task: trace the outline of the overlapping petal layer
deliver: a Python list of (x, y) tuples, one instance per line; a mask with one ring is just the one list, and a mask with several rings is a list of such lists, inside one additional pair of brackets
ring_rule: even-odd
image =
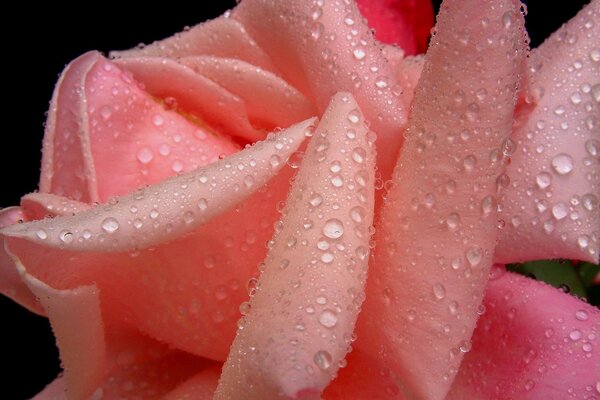
[(446, 395), (474, 329), (497, 239), (496, 195), (503, 178), (502, 148), (511, 131), (519, 74), (525, 55), (525, 37), (518, 1), (491, 2), (446, 1), (439, 15), (436, 30), (413, 101), (407, 138), (394, 173), (393, 186), (388, 192), (376, 236), (377, 248), (367, 290), (367, 298), (359, 324), (357, 348), (380, 357), (395, 376), (407, 386), (410, 393), (417, 398), (442, 399)]
[(334, 97), (308, 146), (301, 168), (293, 183), (282, 218), (279, 223), (254, 294), (249, 303), (242, 304), (241, 310), (245, 315), (238, 323), (239, 329), (225, 365), (215, 399), (279, 399), (304, 397), (317, 398), (336, 373), (348, 350), (359, 308), (363, 300), (370, 236), (369, 228), (373, 220), (375, 153), (363, 116), (351, 95), (342, 93)]

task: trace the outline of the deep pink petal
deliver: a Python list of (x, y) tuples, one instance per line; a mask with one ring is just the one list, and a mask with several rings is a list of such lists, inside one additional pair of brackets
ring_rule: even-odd
[(506, 170), (511, 182), (501, 203), (502, 210), (499, 216), (506, 224), (499, 237), (497, 262), (511, 262), (550, 258), (567, 258), (598, 262), (600, 251), (600, 75), (600, 1), (594, 0), (533, 52), (529, 62), (531, 74), (526, 99), (533, 103), (534, 108), (525, 116), (526, 122), (517, 128), (513, 136), (515, 143), (511, 166)]
[(372, 32), (366, 24), (355, 3), (326, 1), (321, 5), (301, 0), (280, 1), (268, 0), (244, 0), (233, 10), (232, 17), (242, 23), (261, 48), (269, 54), (285, 80), (293, 85), (310, 99), (321, 113), (325, 110), (332, 96), (340, 91), (351, 92), (377, 135), (378, 167), (385, 179), (389, 176), (402, 141), (400, 129), (406, 120), (407, 111), (403, 106), (400, 94), (392, 91), (393, 75)]
[(212, 56), (237, 59), (257, 66), (265, 70), (277, 73), (277, 69), (273, 64), (268, 56), (249, 35), (243, 25), (231, 18), (222, 17), (199, 24), (188, 30), (177, 34), (171, 37), (151, 44), (142, 48), (135, 48), (131, 50), (112, 52), (111, 55), (118, 58), (135, 57), (152, 57), (177, 59), (190, 56), (208, 55)]
[(519, 275), (498, 270), (486, 289), (485, 310), (474, 333), (471, 350), (465, 357), (448, 399), (534, 399), (593, 398), (600, 395), (600, 311), (596, 308), (545, 284)]
[(403, 148), (394, 173), (393, 184), (387, 195), (376, 237), (377, 247), (367, 291), (368, 295), (359, 322), (357, 348), (367, 353), (381, 355), (386, 365), (406, 386), (409, 393), (418, 398), (443, 399), (449, 389), (462, 357), (461, 349), (467, 345), (474, 328), (497, 239), (495, 196), (497, 192), (497, 179), (503, 172), (502, 158), (490, 160), (490, 154), (500, 153), (503, 143), (511, 132), (520, 68), (525, 56), (523, 20), (519, 12), (519, 3), (514, 1), (480, 1), (448, 0), (438, 17), (437, 31), (426, 57), (424, 69), (416, 91), (409, 122), (407, 142)]
[(200, 372), (179, 385), (173, 390), (163, 397), (163, 400), (212, 400), (215, 391), (217, 387), (218, 381), (221, 371), (221, 364), (204, 369)]
[(174, 347), (209, 358), (224, 359), (234, 336), (239, 304), (246, 297), (245, 282), (253, 275), (266, 252), (264, 244), (272, 235), (277, 213), (275, 206), (284, 197), (290, 176), (289, 172), (277, 175), (289, 156), (302, 142), (306, 131), (312, 121), (308, 121), (271, 136), (271, 139), (192, 173), (182, 175), (128, 196), (117, 198), (112, 202), (74, 215), (10, 226), (2, 231), (12, 252), (17, 255), (32, 275), (59, 290), (65, 290), (94, 283), (99, 288), (103, 312), (107, 315), (105, 323), (135, 328)]
[(425, 52), (432, 27), (434, 23), (433, 5), (430, 0), (358, 0), (357, 4), (362, 14), (367, 18), (369, 26), (375, 30), (375, 36), (380, 42), (399, 45), (407, 54), (412, 55)]
[(368, 129), (354, 99), (348, 94), (341, 93), (334, 97), (308, 146), (304, 160), (292, 187), (262, 272), (258, 280), (256, 294), (240, 307), (245, 315), (238, 323), (239, 328), (225, 365), (215, 399), (280, 399), (319, 394), (335, 376), (347, 352), (359, 309), (363, 299), (374, 203), (374, 178), (375, 162), (373, 144), (367, 137)]
[(377, 359), (377, 355), (369, 355), (357, 350), (355, 350), (347, 356), (347, 366), (340, 370), (337, 378), (328, 386), (323, 394), (323, 400), (369, 399), (376, 400), (400, 400), (405, 399), (402, 390), (401, 384), (395, 376)]

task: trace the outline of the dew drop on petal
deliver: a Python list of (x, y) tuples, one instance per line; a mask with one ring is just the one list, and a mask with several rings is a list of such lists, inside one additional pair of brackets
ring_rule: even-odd
[(326, 221), (325, 225), (323, 227), (323, 234), (327, 237), (331, 239), (338, 239), (343, 235), (344, 231), (343, 223), (338, 219), (333, 218)]
[(571, 156), (564, 153), (562, 153), (557, 155), (552, 159), (551, 164), (555, 172), (561, 175), (565, 175), (569, 173), (573, 170), (573, 160)]
[(324, 309), (319, 316), (319, 323), (323, 326), (327, 328), (333, 328), (337, 323), (337, 318), (336, 313), (332, 310), (328, 309)]
[(109, 217), (105, 219), (104, 219), (102, 223), (102, 228), (105, 232), (109, 233), (113, 233), (119, 229), (119, 224), (118, 222), (115, 218)]
[(331, 355), (329, 352), (322, 350), (316, 352), (313, 358), (314, 363), (322, 370), (326, 370), (330, 368), (332, 364), (333, 360)]

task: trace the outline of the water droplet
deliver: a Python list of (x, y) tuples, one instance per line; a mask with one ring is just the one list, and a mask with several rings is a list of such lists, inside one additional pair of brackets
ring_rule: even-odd
[(484, 217), (486, 217), (491, 214), (494, 210), (496, 206), (495, 198), (490, 195), (483, 198), (481, 204), (481, 210)]
[(281, 164), (281, 158), (277, 155), (272, 155), (269, 159), (269, 163), (272, 169), (277, 169)]
[(361, 147), (357, 147), (353, 149), (352, 154), (352, 158), (355, 162), (360, 163), (364, 163), (364, 162), (366, 158), (366, 150)]
[(561, 220), (567, 216), (569, 211), (568, 206), (564, 203), (560, 202), (562, 203), (556, 203), (552, 208), (552, 214), (557, 220)]
[(330, 368), (332, 364), (333, 360), (331, 354), (328, 352), (323, 350), (319, 350), (321, 351), (316, 352), (313, 358), (314, 363), (322, 370), (326, 370)]
[(102, 119), (106, 121), (106, 120), (110, 119), (110, 118), (112, 114), (112, 110), (110, 106), (106, 105), (100, 108), (100, 115), (102, 118)]
[(342, 186), (343, 186), (343, 179), (341, 175), (335, 175), (331, 177), (331, 183), (334, 187), (338, 188)]
[(570, 173), (573, 169), (573, 160), (571, 156), (564, 153), (562, 153), (557, 155), (552, 159), (551, 164), (554, 170), (560, 175), (564, 175)]
[(449, 229), (453, 231), (457, 229), (460, 224), (460, 218), (458, 214), (456, 213), (451, 213), (446, 219), (446, 224)]
[(569, 333), (569, 338), (573, 341), (577, 341), (581, 339), (582, 338), (582, 334), (580, 330), (575, 329)]
[(321, 255), (321, 261), (326, 264), (330, 264), (334, 259), (335, 258), (333, 254), (329, 252), (326, 252)]
[(474, 168), (476, 164), (476, 159), (474, 155), (469, 155), (465, 157), (463, 161), (463, 166), (465, 171), (469, 172), (473, 171)]
[(537, 186), (541, 189), (545, 189), (549, 186), (550, 186), (552, 180), (552, 176), (549, 173), (545, 172), (540, 172), (536, 177), (536, 182)]
[(153, 159), (154, 155), (152, 150), (148, 147), (143, 147), (138, 151), (137, 155), (137, 159), (143, 164), (147, 164), (150, 163)]
[(242, 302), (239, 307), (239, 310), (242, 315), (245, 316), (249, 314), (251, 309), (251, 303), (246, 301), (247, 302)]
[(354, 109), (348, 113), (348, 119), (350, 122), (355, 124), (359, 122), (361, 117), (360, 111), (356, 109)]
[(113, 233), (119, 229), (119, 224), (118, 222), (115, 218), (109, 217), (105, 219), (104, 219), (102, 223), (102, 228), (105, 232), (109, 233)]
[(343, 223), (338, 219), (333, 218), (326, 221), (325, 225), (323, 227), (322, 231), (325, 236), (331, 239), (338, 239), (343, 235), (344, 231)]
[(479, 265), (482, 260), (483, 256), (483, 251), (481, 247), (477, 246), (471, 246), (466, 252), (466, 257), (470, 265), (474, 267), (478, 265)]
[(65, 243), (71, 243), (73, 240), (73, 233), (69, 231), (62, 231), (59, 235), (60, 240)]
[(464, 353), (466, 353), (470, 351), (472, 347), (472, 343), (470, 341), (466, 340), (459, 342), (459, 350)]
[(198, 208), (203, 211), (207, 209), (208, 207), (208, 203), (206, 199), (202, 198), (198, 201), (197, 206)]
[(432, 288), (434, 297), (438, 300), (440, 300), (444, 298), (446, 293), (446, 289), (445, 288), (442, 284), (438, 283), (435, 283)]
[(502, 22), (505, 29), (509, 29), (512, 25), (514, 21), (514, 14), (512, 11), (508, 11), (504, 13), (502, 17)]
[(588, 320), (589, 316), (587, 311), (582, 309), (575, 312), (575, 318), (580, 321), (584, 321)]
[(319, 316), (319, 320), (320, 324), (327, 328), (333, 328), (337, 323), (337, 318), (336, 313), (332, 310), (328, 309), (324, 309)]
[(314, 207), (317, 207), (321, 205), (323, 200), (322, 196), (319, 194), (313, 194), (309, 200), (310, 205)]
[(36, 232), (36, 235), (39, 239), (44, 240), (48, 237), (46, 232), (42, 229), (41, 229)]
[(360, 48), (358, 48), (353, 51), (354, 58), (358, 60), (361, 60), (365, 58), (366, 54), (364, 50)]
[(157, 127), (159, 127), (163, 125), (164, 123), (164, 118), (160, 115), (156, 114), (152, 119), (152, 123)]
[(589, 246), (589, 242), (590, 242), (589, 236), (585, 235), (582, 235), (577, 238), (577, 242), (580, 248), (583, 249), (587, 248)]
[(592, 139), (593, 140), (590, 140), (586, 141), (585, 146), (586, 150), (590, 155), (594, 157), (600, 154), (600, 142), (597, 141)]
[(458, 311), (459, 306), (458, 302), (454, 301), (452, 301), (448, 304), (448, 308), (450, 312), (452, 315), (456, 315)]
[(364, 220), (366, 213), (364, 208), (360, 206), (354, 206), (350, 211), (350, 216), (353, 221), (357, 223), (360, 223)]

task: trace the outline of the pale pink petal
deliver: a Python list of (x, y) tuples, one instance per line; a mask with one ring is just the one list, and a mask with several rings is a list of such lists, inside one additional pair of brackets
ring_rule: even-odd
[[(23, 282), (16, 269), (13, 261), (9, 255), (5, 250), (3, 244), (0, 247), (0, 293), (10, 298), (22, 306), (33, 312), (41, 315), (45, 314), (44, 310), (35, 297), (35, 296)], [(0, 228), (3, 228), (26, 220), (20, 207), (7, 207), (0, 210)]]
[(600, 1), (594, 0), (533, 52), (529, 62), (531, 81), (526, 99), (534, 103), (534, 108), (526, 117), (528, 121), (513, 134), (514, 146), (511, 165), (506, 169), (511, 182), (501, 203), (502, 209), (499, 215), (506, 227), (500, 231), (497, 262), (511, 262), (559, 257), (598, 262), (600, 246), (600, 57)]
[(367, 289), (367, 298), (359, 325), (356, 347), (367, 353), (381, 355), (387, 366), (407, 387), (408, 392), (418, 398), (443, 399), (449, 389), (462, 357), (461, 349), (467, 345), (474, 328), (493, 256), (497, 235), (496, 203), (497, 179), (503, 172), (502, 157), (490, 160), (490, 155), (501, 154), (501, 148), (511, 131), (519, 72), (525, 55), (523, 21), (517, 1), (482, 1), (447, 0), (439, 15), (436, 31), (413, 102), (406, 143), (402, 150), (382, 214), (376, 238), (378, 244)]
[(72, 61), (64, 70), (55, 88), (47, 118), (43, 145), (40, 184), (40, 192), (53, 193), (84, 202), (92, 202), (99, 201), (97, 190), (97, 181), (89, 141), (89, 122), (87, 116), (85, 92), (82, 88), (89, 72), (103, 57), (97, 52), (89, 52)]
[(198, 167), (212, 163), (222, 156), (238, 151), (239, 147), (228, 139), (217, 135), (209, 128), (189, 119), (169, 107), (166, 99), (164, 106), (158, 103), (152, 96), (161, 97), (158, 93), (147, 93), (134, 81), (129, 73), (122, 70), (101, 57), (88, 72), (82, 88), (86, 95), (86, 117), (89, 121), (89, 141), (97, 178), (98, 194), (101, 201), (105, 201), (110, 197), (129, 193), (134, 189), (161, 181), (178, 173), (190, 171)]
[(195, 172), (177, 177), (128, 196), (116, 199), (112, 202), (72, 216), (32, 222), (2, 230), (12, 252), (17, 254), (32, 275), (59, 290), (94, 284), (99, 288), (103, 310), (111, 324), (133, 327), (176, 348), (199, 355), (223, 361), (235, 334), (235, 322), (239, 316), (238, 306), (247, 296), (245, 282), (256, 273), (258, 264), (266, 255), (265, 243), (273, 234), (273, 223), (277, 217), (276, 204), (283, 199), (289, 185), (290, 171), (276, 175), (292, 152), (301, 144), (312, 120), (274, 135), (268, 140)]
[(402, 392), (401, 384), (389, 369), (385, 368), (381, 362), (377, 360), (377, 355), (368, 355), (358, 350), (355, 350), (347, 356), (347, 366), (340, 370), (337, 378), (331, 382), (323, 394), (323, 400), (369, 399), (376, 400), (400, 400), (405, 398)]
[(163, 399), (173, 390), (194, 376), (213, 364), (213, 362), (181, 352), (174, 352), (165, 356), (156, 358), (144, 363), (134, 364), (108, 374), (104, 381), (94, 394), (97, 398), (107, 400), (134, 399), (155, 400)]
[(353, 95), (378, 137), (377, 145), (379, 161), (377, 166), (385, 178), (389, 176), (402, 141), (401, 127), (406, 121), (407, 113), (400, 96), (393, 93), (393, 74), (387, 64), (380, 47), (354, 2), (343, 2), (325, 1), (322, 5), (302, 0), (279, 1), (275, 0), (244, 0), (233, 11), (231, 17), (240, 21), (259, 45), (268, 54), (281, 72), (283, 78), (307, 96), (321, 113), (327, 107), (332, 96), (339, 91), (347, 91)]
[(278, 127), (286, 127), (294, 123), (316, 115), (317, 111), (303, 94), (276, 75), (270, 72), (236, 59), (229, 59), (207, 56), (200, 57), (187, 57), (180, 60), (181, 63), (191, 68), (198, 73), (211, 80), (243, 100), (250, 120), (253, 126), (272, 130)]
[(251, 142), (263, 139), (266, 133), (264, 129), (257, 129), (251, 125), (246, 107), (243, 100), (221, 86), (176, 61), (149, 57), (132, 57), (114, 61), (118, 66), (132, 73), (135, 79), (143, 83), (144, 87), (151, 95), (161, 98), (172, 98), (181, 110), (207, 123), (214, 129), (226, 135), (237, 136)]
[(57, 290), (51, 287), (27, 273), (25, 268), (18, 259), (13, 258), (23, 281), (38, 299), (50, 321), (60, 352), (62, 365), (65, 371), (64, 377), (70, 398), (85, 398), (93, 393), (104, 374), (105, 352), (104, 329), (100, 308), (100, 301), (97, 288), (93, 286), (78, 287), (71, 290)]
[(26, 195), (21, 198), (21, 209), (27, 221), (42, 219), (48, 217), (53, 217), (61, 215), (70, 215), (89, 209), (91, 205), (77, 201), (64, 197), (48, 193), (43, 193), (35, 192)]
[(175, 389), (164, 396), (162, 400), (212, 400), (214, 393), (216, 389), (221, 371), (221, 364), (204, 369), (200, 372), (176, 387)]
[(474, 333), (472, 349), (465, 357), (450, 393), (449, 399), (491, 400), (496, 399), (586, 399), (597, 398), (600, 394), (600, 311), (596, 308), (545, 284), (519, 275), (498, 270), (486, 288), (485, 310)]
[(42, 391), (32, 398), (32, 400), (67, 400), (66, 390), (65, 383), (65, 379), (63, 375), (61, 375), (46, 386)]
[(402, 93), (402, 99), (406, 109), (410, 109), (416, 88), (421, 75), (425, 59), (424, 56), (405, 57), (403, 51), (394, 46), (385, 46), (383, 49), (385, 56), (389, 63), (395, 79), (396, 83), (392, 89), (394, 93)]
[(352, 95), (341, 93), (334, 97), (308, 146), (305, 158), (292, 186), (281, 220), (277, 223), (276, 232), (251, 301), (239, 306), (244, 316), (238, 323), (239, 329), (223, 371), (215, 399), (261, 399), (296, 398), (301, 395), (316, 397), (335, 376), (341, 362), (347, 353), (359, 308), (364, 298), (363, 286), (365, 282), (374, 200), (373, 184), (375, 163), (373, 144), (367, 138), (368, 129)]
[(132, 57), (152, 57), (178, 59), (187, 56), (210, 55), (220, 57), (238, 59), (272, 72), (277, 72), (276, 68), (265, 53), (250, 36), (242, 24), (230, 18), (221, 17), (198, 25), (186, 31), (176, 34), (171, 37), (151, 44), (142, 48), (136, 48), (124, 51), (111, 52), (111, 56), (119, 58)]
[(268, 140), (259, 142), (249, 149), (234, 154), (227, 158), (174, 178), (164, 180), (157, 184), (122, 197), (108, 205), (98, 206), (72, 216), (34, 221), (29, 223), (9, 226), (1, 233), (10, 237), (26, 238), (33, 243), (56, 248), (92, 252), (116, 252), (144, 248), (178, 238), (239, 204), (273, 177), (289, 157), (300, 145), (304, 139), (305, 130), (313, 123), (313, 118), (295, 125), (280, 135), (274, 135)]

